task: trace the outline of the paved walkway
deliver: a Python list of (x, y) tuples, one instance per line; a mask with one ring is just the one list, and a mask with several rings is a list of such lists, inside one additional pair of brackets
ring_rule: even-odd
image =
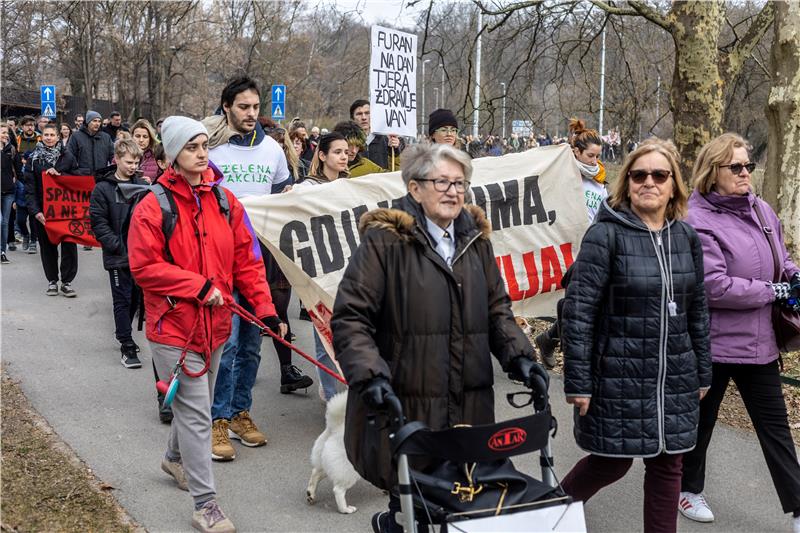
[[(74, 285), (80, 295), (74, 299), (45, 296), (46, 285), (38, 256), (10, 253), (12, 264), (2, 266), (2, 357), (36, 409), (48, 420), (61, 437), (92, 467), (99, 478), (115, 487), (115, 495), (135, 520), (153, 532), (190, 531), (191, 500), (158, 469), (169, 428), (158, 423), (154, 388), (147, 343), (139, 333), (136, 340), (144, 347), (142, 370), (127, 370), (120, 365), (118, 345), (114, 339), (108, 275), (102, 270), (100, 250), (80, 251), (79, 273)], [(321, 482), (318, 505), (306, 505), (305, 489), (310, 471), (308, 456), (314, 440), (324, 427), (323, 408), (314, 388), (307, 394), (281, 395), (278, 391), (278, 364), (270, 341), (264, 343), (262, 366), (254, 392), (253, 418), (270, 438), (267, 447), (252, 449), (238, 447), (236, 461), (214, 466), (221, 505), (241, 531), (368, 532), (371, 514), (385, 507), (385, 496), (362, 480), (348, 494), (348, 502), (360, 509), (354, 515), (338, 515), (329, 483)], [(727, 532), (790, 531), (788, 516), (782, 515), (755, 435), (720, 426), (709, 453), (708, 497), (718, 518), (714, 524), (702, 525), (679, 518), (679, 532)], [(641, 531), (643, 468), (638, 461), (626, 478), (602, 492), (587, 505), (587, 523), (591, 532)], [(571, 435), (571, 412), (563, 399), (561, 380), (553, 378), (553, 407), (561, 428), (553, 443), (558, 474), (562, 475), (582, 456)], [(513, 409), (505, 404), (504, 395), (512, 385), (496, 368), (498, 418), (511, 418)], [(309, 322), (293, 321), (300, 347), (311, 353), (313, 344)], [(516, 461), (524, 470), (535, 471), (538, 459), (529, 455)], [(302, 360), (297, 364), (307, 372), (314, 370)], [(296, 303), (289, 316), (297, 316)]]

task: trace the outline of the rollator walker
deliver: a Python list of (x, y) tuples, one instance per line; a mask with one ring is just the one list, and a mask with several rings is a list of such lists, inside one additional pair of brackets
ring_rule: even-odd
[[(434, 432), (421, 422), (405, 423), (400, 400), (393, 394), (387, 395), (391, 451), (397, 467), (398, 487), (401, 509), (395, 518), (407, 533), (418, 533), (418, 524), (439, 525), (441, 531), (456, 532), (512, 533), (521, 532), (586, 532), (582, 503), (573, 501), (563, 490), (555, 477), (550, 449), (550, 437), (557, 429), (556, 420), (551, 414), (546, 385), (540, 378), (532, 390), (506, 394), (507, 402), (517, 409), (532, 405), (533, 414), (489, 425), (455, 427)], [(510, 457), (540, 451), (541, 481), (518, 471), (511, 462)], [(427, 465), (424, 473), (410, 467), (410, 457), (421, 459)]]

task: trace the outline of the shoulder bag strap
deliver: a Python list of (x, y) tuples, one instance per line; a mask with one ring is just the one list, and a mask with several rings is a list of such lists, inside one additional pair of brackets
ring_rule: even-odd
[[(753, 206), (761, 228), (767, 239), (773, 257), (774, 269), (774, 281), (779, 282), (781, 278), (782, 272), (781, 264), (773, 236), (773, 231), (771, 227), (767, 225), (763, 213), (756, 197)], [(773, 306), (772, 315), (773, 325), (778, 320), (780, 312), (777, 306)], [(779, 354), (778, 361), (780, 373), (784, 371), (784, 364), (779, 344)]]
[(773, 257), (774, 269), (774, 282), (780, 282), (782, 271), (781, 264), (773, 236), (774, 233), (771, 227), (767, 225), (762, 211), (757, 198), (756, 198), (753, 206), (761, 228), (767, 239)]

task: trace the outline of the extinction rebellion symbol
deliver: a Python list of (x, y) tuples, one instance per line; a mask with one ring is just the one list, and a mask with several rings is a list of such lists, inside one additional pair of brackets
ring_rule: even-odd
[(70, 232), (75, 236), (82, 236), (85, 232), (84, 224), (78, 220), (70, 220), (68, 227)]
[(520, 428), (512, 427), (499, 431), (490, 437), (488, 442), (488, 446), (491, 450), (500, 452), (510, 450), (520, 446), (526, 441), (527, 437), (526, 431)]

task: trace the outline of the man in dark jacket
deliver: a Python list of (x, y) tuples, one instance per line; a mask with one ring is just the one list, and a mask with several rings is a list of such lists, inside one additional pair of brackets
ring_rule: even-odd
[(361, 155), (383, 168), (392, 171), (399, 169), (399, 156), (405, 147), (405, 143), (401, 137), (394, 135), (384, 135), (371, 133), (370, 116), (370, 103), (366, 100), (356, 100), (350, 107), (350, 118), (360, 126), (366, 136), (366, 145)]
[(72, 173), (80, 175), (93, 175), (99, 170), (108, 166), (114, 155), (114, 141), (107, 133), (100, 131), (102, 120), (101, 114), (91, 110), (86, 113), (84, 125), (70, 137), (67, 146), (67, 150), (75, 161), (76, 167), (68, 170)]
[[(44, 211), (42, 176), (43, 171), (55, 175), (68, 172), (75, 167), (75, 162), (70, 153), (63, 148), (58, 138), (57, 126), (52, 123), (44, 127), (42, 141), (31, 154), (25, 173), (26, 202), (29, 211), (37, 221), (36, 227), (40, 249), (40, 256), (45, 274), (49, 283), (46, 295), (57, 296), (59, 292), (58, 283), (60, 270), (61, 292), (65, 297), (75, 297), (78, 293), (70, 286), (77, 273), (78, 263), (76, 243), (64, 242), (55, 245), (49, 240), (45, 228), (46, 220)], [(60, 267), (59, 264), (59, 247), (60, 249)]]
[[(420, 421), (436, 431), (460, 424), (489, 424), (494, 422), (494, 397), (491, 352), (512, 377), (530, 383), (536, 378), (546, 383), (547, 372), (534, 362), (534, 348), (514, 320), (509, 299), (489, 241), (490, 225), (480, 207), (463, 205), (473, 166), (466, 155), (450, 146), (436, 144), (410, 147), (402, 172), (409, 193), (396, 209), (379, 209), (365, 214), (360, 220), (361, 244), (352, 258), (339, 285), (331, 322), (335, 355), (350, 386), (345, 427), (345, 445), (349, 459), (364, 478), (380, 488), (394, 491), (396, 482), (385, 423), (369, 424), (366, 415), (385, 406), (386, 395), (395, 390), (408, 421)], [(389, 511), (372, 517), (375, 531), (398, 531), (393, 515), (400, 507), (396, 495), (390, 495)]]
[(141, 150), (133, 139), (124, 139), (116, 143), (115, 150), (116, 165), (108, 167), (106, 171), (98, 173), (97, 182), (90, 199), (90, 216), (92, 228), (96, 238), (101, 243), (104, 268), (108, 271), (110, 279), (115, 323), (115, 335), (121, 346), (121, 364), (127, 368), (141, 368), (141, 363), (137, 355), (139, 348), (132, 339), (131, 312), (133, 282), (127, 256), (127, 232), (131, 206), (119, 192), (119, 184), (133, 182), (142, 154)]
[(128, 131), (122, 124), (122, 119), (121, 114), (117, 111), (113, 111), (110, 115), (108, 124), (102, 127), (101, 131), (105, 132), (111, 138), (112, 142), (116, 141), (118, 131), (121, 130)]

